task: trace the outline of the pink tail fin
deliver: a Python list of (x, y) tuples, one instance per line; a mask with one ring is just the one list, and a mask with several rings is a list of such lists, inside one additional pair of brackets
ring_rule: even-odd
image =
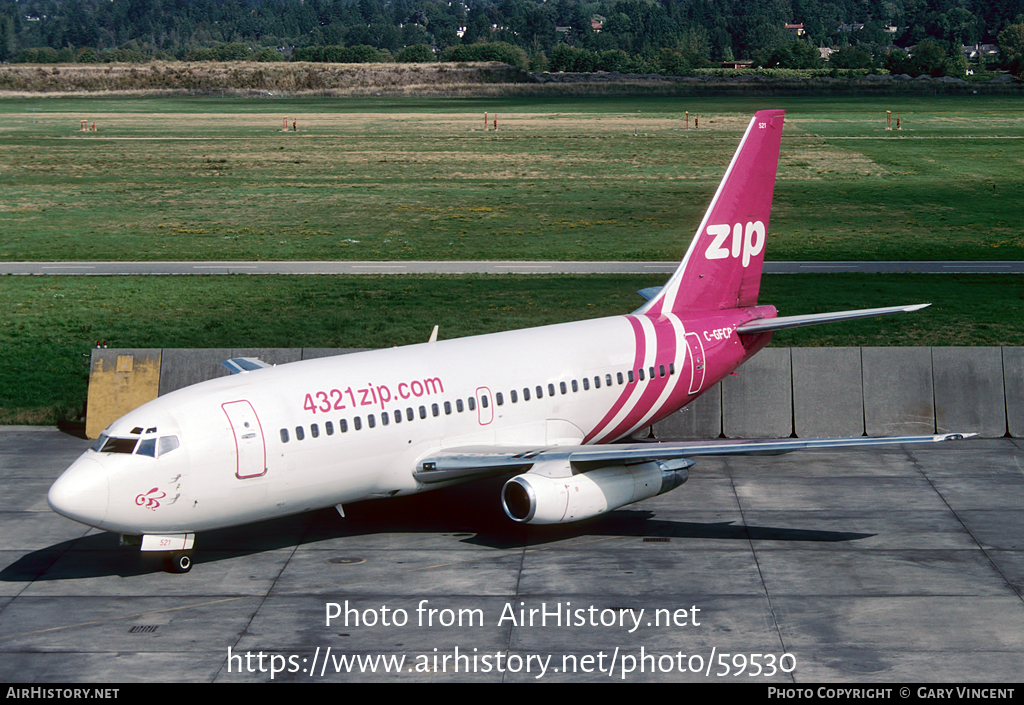
[(772, 110), (755, 113), (725, 175), (681, 264), (664, 288), (638, 312), (651, 314), (700, 310), (715, 310), (756, 305), (758, 296), (781, 140), (784, 110)]

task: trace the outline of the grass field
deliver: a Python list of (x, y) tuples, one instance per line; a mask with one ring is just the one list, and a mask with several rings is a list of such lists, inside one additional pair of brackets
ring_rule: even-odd
[[(86, 356), (95, 340), (105, 340), (113, 347), (381, 347), (425, 341), (436, 323), (442, 339), (629, 312), (643, 303), (636, 289), (662, 283), (662, 277), (616, 276), (254, 276), (237, 275), (198, 277), (2, 277), (0, 288), (0, 423), (50, 423), (78, 412), (85, 398)], [(761, 302), (775, 304), (782, 315), (933, 301), (933, 307), (913, 314), (778, 332), (772, 345), (1024, 345), (1024, 289), (1014, 275), (807, 275), (770, 275), (763, 280)]]
[[(278, 100), (46, 98), (0, 100), (0, 260), (451, 259), (678, 259), (690, 239), (753, 111), (762, 107), (784, 107), (788, 112), (767, 255), (769, 259), (1020, 259), (1024, 253), (1024, 131), (1019, 99), (921, 97), (882, 102), (878, 99), (621, 99), (300, 99)], [(424, 341), (436, 322), (443, 338), (627, 312), (640, 305), (635, 289), (662, 283), (658, 277), (263, 277), (0, 277), (0, 423), (48, 423), (75, 414), (85, 397), (85, 357), (95, 339), (117, 347), (376, 347)], [(1023, 345), (1020, 279), (1010, 276), (800, 275), (766, 277), (760, 300), (777, 305), (783, 315), (929, 301), (936, 305), (914, 315), (781, 332), (775, 345)], [(901, 115), (904, 131), (885, 132), (885, 109)], [(701, 115), (700, 131), (685, 128), (686, 110)], [(483, 132), (483, 112), (499, 120), (498, 132)], [(280, 133), (283, 117), (298, 121), (299, 133)], [(99, 132), (78, 133), (79, 120), (96, 121)]]
[[(342, 98), (272, 100), (195, 98), (10, 98), (0, 102), (0, 260), (320, 259), (678, 259), (693, 232), (754, 110), (782, 106), (788, 115), (767, 257), (771, 259), (1020, 259), (1024, 254), (1024, 126), (1017, 97), (931, 97), (923, 98), (537, 98), (440, 99)], [(902, 117), (903, 131), (885, 131), (885, 110)], [(498, 131), (483, 132), (483, 113), (498, 119)], [(299, 133), (281, 133), (284, 118), (297, 121)], [(98, 132), (78, 132), (81, 119), (97, 125)], [(692, 129), (693, 113), (700, 113), (700, 130)]]

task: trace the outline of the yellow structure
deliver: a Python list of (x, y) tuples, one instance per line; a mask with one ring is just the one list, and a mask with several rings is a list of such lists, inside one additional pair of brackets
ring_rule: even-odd
[(160, 349), (134, 349), (130, 350), (94, 349), (91, 356), (86, 428), (86, 434), (90, 439), (97, 438), (104, 428), (123, 415), (158, 396), (162, 354)]

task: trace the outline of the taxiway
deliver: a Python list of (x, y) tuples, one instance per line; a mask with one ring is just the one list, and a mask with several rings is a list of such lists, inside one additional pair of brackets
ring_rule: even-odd
[[(688, 483), (672, 492), (577, 525), (523, 528), (505, 519), (497, 499), (500, 482), (478, 483), (414, 497), (350, 505), (343, 519), (332, 509), (198, 536), (194, 570), (185, 575), (170, 575), (135, 550), (118, 548), (118, 536), (85, 528), (52, 512), (45, 503), (48, 486), (89, 443), (42, 427), (0, 427), (0, 680), (8, 682), (259, 681), (286, 681), (736, 681), (765, 683), (870, 682), (1016, 682), (1024, 670), (1024, 446), (1020, 439), (972, 440), (945, 444), (701, 460)], [(582, 610), (584, 625), (532, 613)], [(331, 603), (350, 615), (325, 624)], [(775, 674), (767, 677), (769, 654), (775, 658)]]

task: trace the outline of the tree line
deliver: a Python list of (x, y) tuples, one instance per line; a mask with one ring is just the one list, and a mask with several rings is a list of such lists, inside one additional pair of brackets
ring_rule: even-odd
[[(41, 63), (170, 60), (349, 61), (473, 59), (487, 54), (531, 70), (606, 70), (681, 73), (722, 62), (745, 61), (764, 67), (810, 68), (823, 66), (818, 47), (834, 49), (829, 65), (844, 68), (888, 68), (908, 72), (963, 71), (961, 45), (1000, 44), (1002, 53), (980, 60), (1006, 68), (1018, 67), (1024, 32), (1024, 0), (770, 0), (756, 3), (735, 0), (391, 0), (0, 0), (0, 61)], [(923, 44), (929, 57), (927, 67), (894, 50)]]

